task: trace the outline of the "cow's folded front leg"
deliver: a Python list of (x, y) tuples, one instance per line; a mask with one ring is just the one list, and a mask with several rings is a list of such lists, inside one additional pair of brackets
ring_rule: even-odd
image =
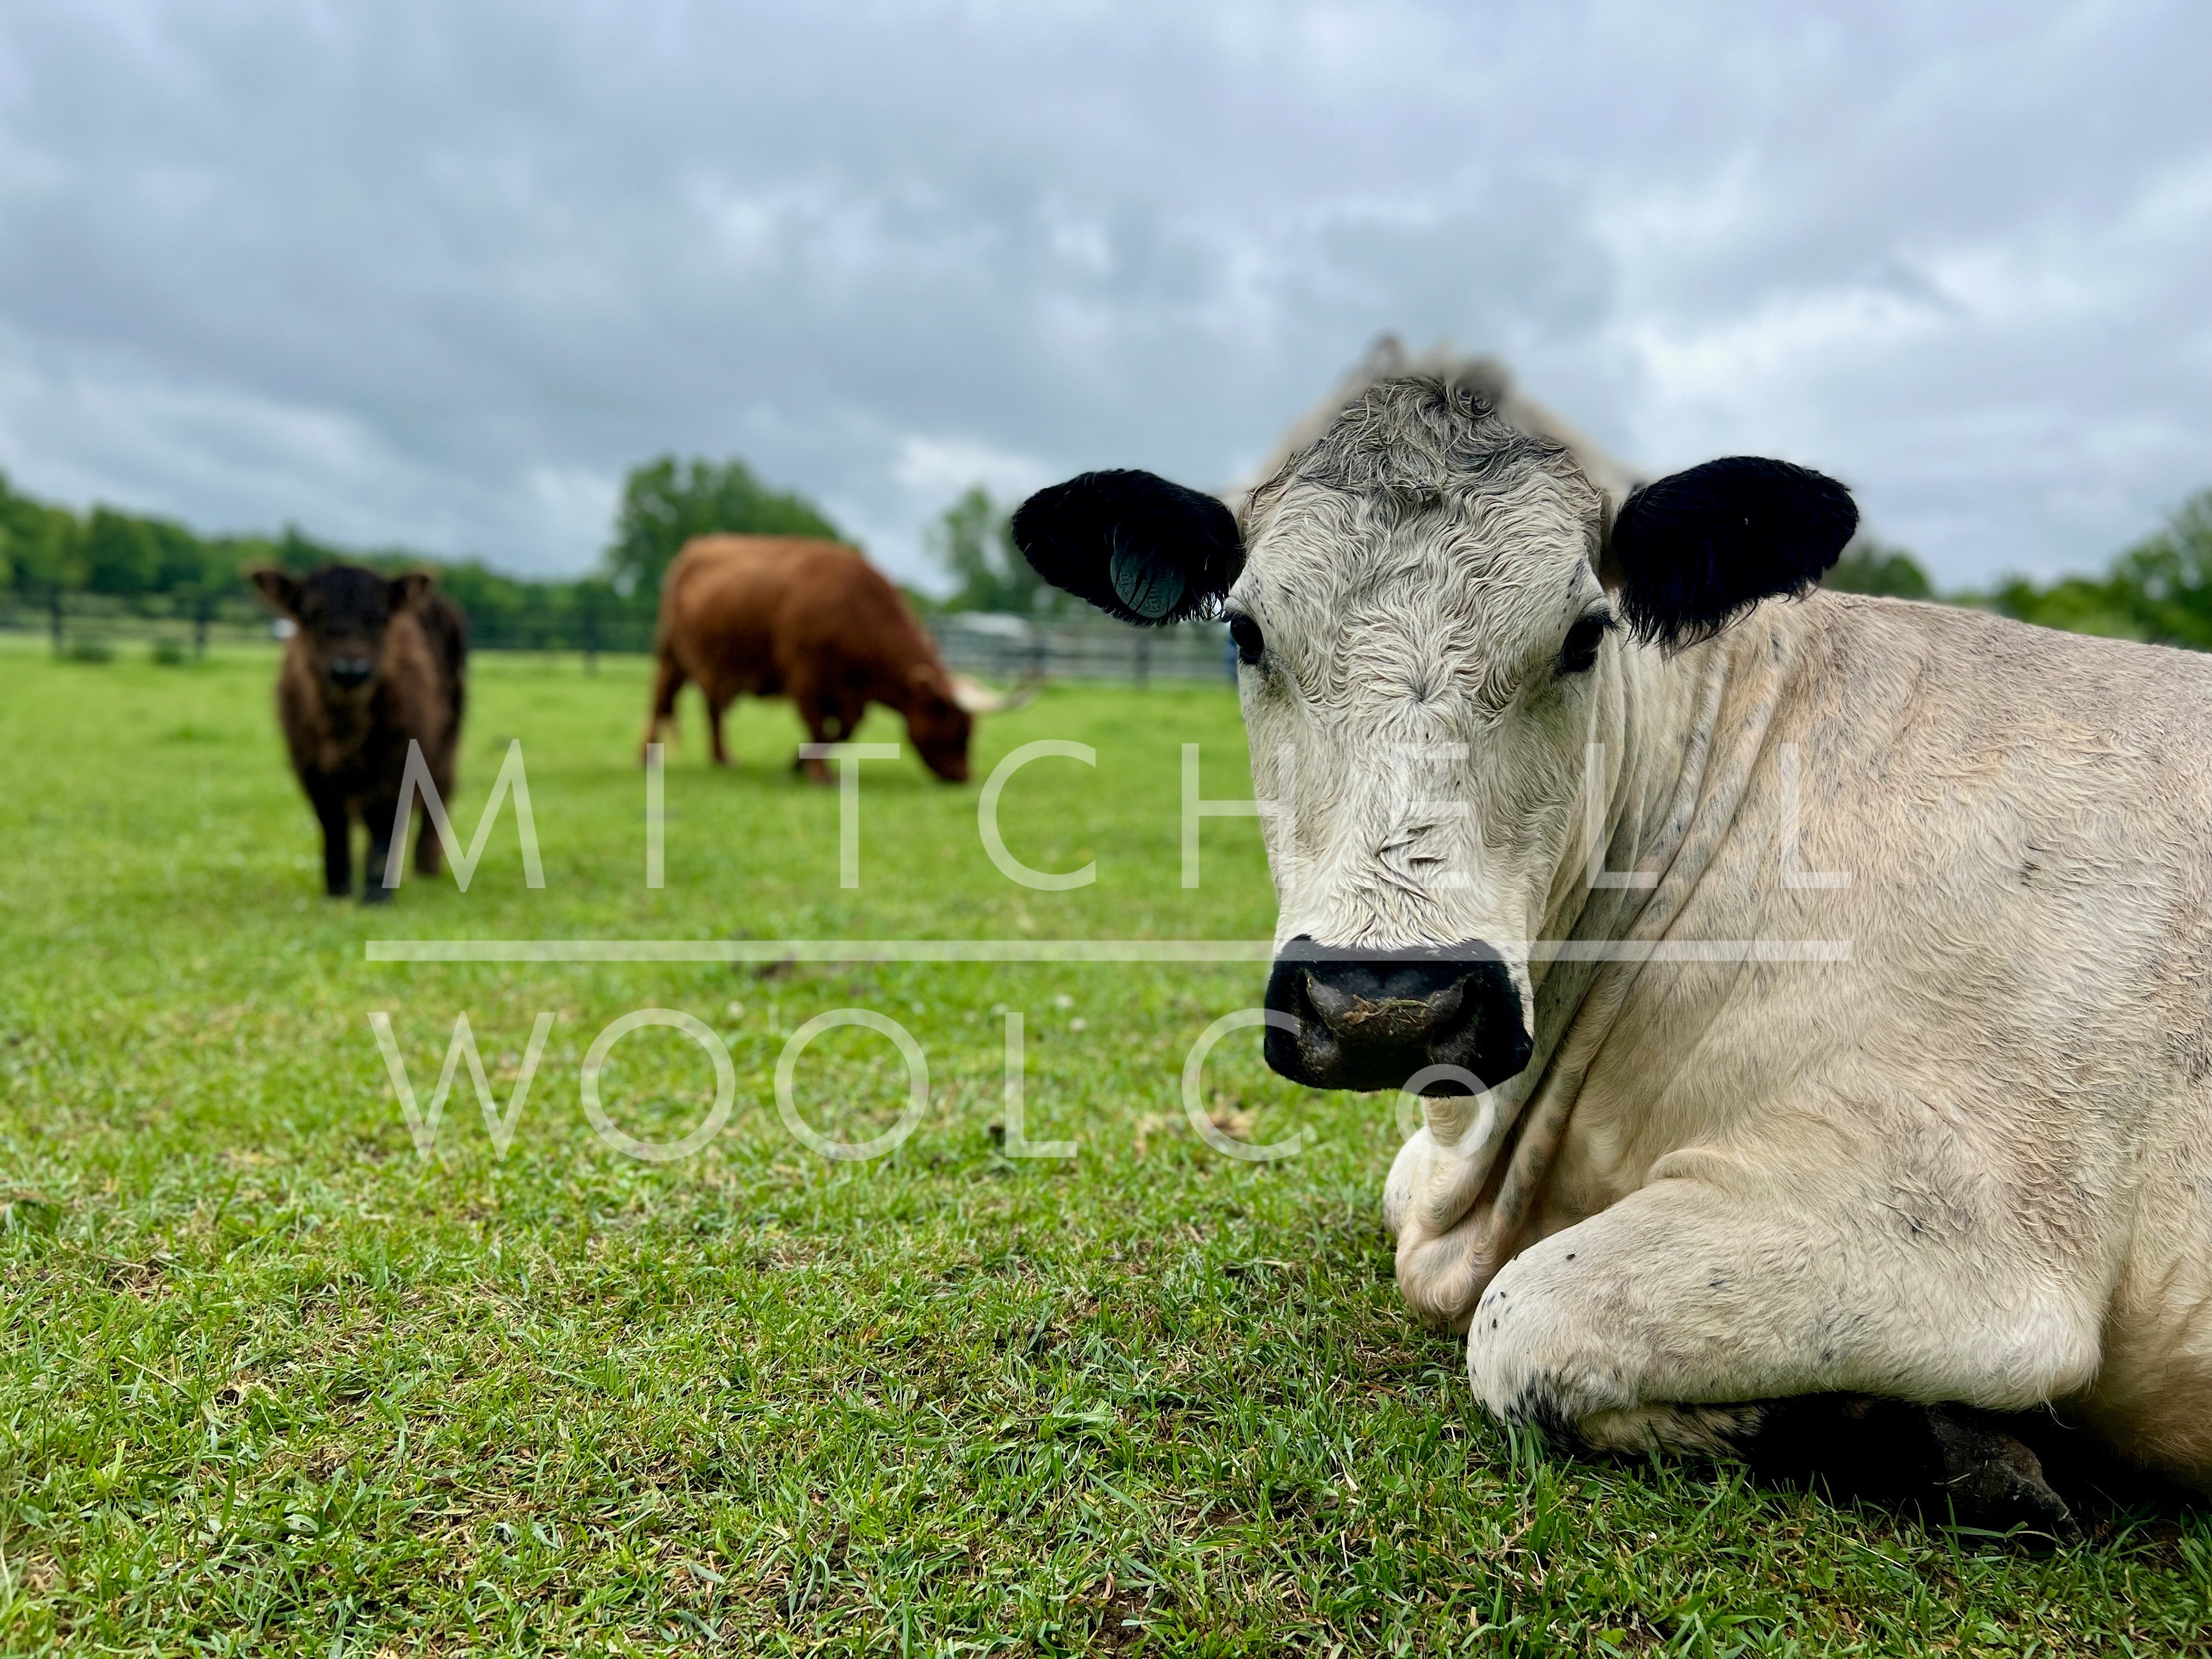
[[(1477, 1303), (1469, 1330), (1468, 1370), (1477, 1397), (1497, 1414), (1598, 1448), (1737, 1455), (1784, 1471), (1826, 1444), (1841, 1469), (1875, 1468), (1868, 1445), (1884, 1445), (1927, 1508), (1989, 1522), (2047, 1527), (2063, 1513), (2027, 1450), (1977, 1413), (2024, 1410), (2083, 1389), (2097, 1368), (2094, 1306), (2025, 1271), (2008, 1279), (1985, 1267), (2009, 1255), (1986, 1240), (1891, 1239), (1837, 1218), (1806, 1194), (1747, 1199), (1743, 1187), (1677, 1177), (1658, 1181), (1596, 1216), (1529, 1247), (1499, 1272)], [(1802, 1397), (1875, 1397), (1856, 1416)]]

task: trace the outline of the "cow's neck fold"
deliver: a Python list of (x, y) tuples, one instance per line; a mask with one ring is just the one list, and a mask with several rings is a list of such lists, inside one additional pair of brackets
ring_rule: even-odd
[(1779, 607), (1765, 606), (1724, 635), (1673, 653), (1633, 645), (1619, 652), (1617, 681), (1599, 704), (1589, 741), (1604, 747), (1606, 788), (1598, 811), (1605, 854), (1594, 886), (1582, 837), (1573, 839), (1575, 857), (1555, 874), (1551, 908), (1539, 936), (1553, 957), (1530, 963), (1536, 1002), (1534, 1054), (1522, 1097), (1540, 1110), (1548, 1099), (1563, 1114), (1630, 989), (1649, 964), (1644, 947), (1668, 938), (1735, 817), (1794, 658)]
[(1568, 854), (1556, 872), (1540, 939), (1585, 943), (1632, 938), (1652, 906), (1682, 872), (1677, 867), (1706, 789), (1708, 764), (1730, 672), (1725, 640), (1714, 640), (1669, 655), (1649, 647), (1626, 647), (1619, 653), (1614, 678), (1597, 701), (1587, 740), (1597, 753), (1585, 771), (1585, 788), (1594, 770), (1604, 780), (1595, 811), (1601, 855), (1592, 861), (1585, 835), (1571, 836)]
[(1607, 747), (1606, 788), (1600, 812), (1605, 852), (1601, 870), (1633, 884), (1592, 886), (1577, 837), (1575, 862), (1556, 872), (1551, 909), (1539, 937), (1573, 946), (1547, 965), (1531, 963), (1538, 985), (1535, 1073), (1549, 1066), (1570, 1024), (1598, 1028), (1577, 1036), (1601, 1036), (1607, 1010), (1648, 965), (1641, 947), (1669, 937), (1729, 828), (1765, 754), (1770, 726), (1784, 698), (1797, 658), (1803, 616), (1798, 607), (1769, 603), (1718, 636), (1671, 654), (1634, 645), (1618, 653), (1618, 680), (1594, 717), (1589, 741)]

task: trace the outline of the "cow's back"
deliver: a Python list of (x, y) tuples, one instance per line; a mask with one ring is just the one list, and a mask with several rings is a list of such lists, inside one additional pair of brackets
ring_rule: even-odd
[(855, 549), (815, 538), (714, 534), (688, 542), (664, 580), (660, 629), (663, 650), (673, 654), (687, 675), (719, 701), (739, 695), (782, 696), (802, 667), (834, 672), (873, 665), (879, 658), (910, 656), (918, 632), (892, 586)]

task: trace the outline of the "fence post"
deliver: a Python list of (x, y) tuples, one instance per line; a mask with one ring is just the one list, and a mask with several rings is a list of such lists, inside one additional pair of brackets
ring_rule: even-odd
[(1109, 681), (1147, 690), (1153, 679), (1236, 684), (1239, 670), (1235, 645), (1225, 630), (1195, 623), (1147, 630), (1105, 618), (1085, 622), (1024, 618), (1020, 628), (1002, 617), (986, 626), (972, 626), (960, 614), (933, 617), (927, 626), (949, 667), (988, 676), (1052, 677), (1085, 681)]
[(63, 591), (58, 580), (51, 586), (49, 607), (52, 652), (58, 659), (64, 653), (64, 630)]
[(196, 595), (193, 620), (193, 653), (196, 659), (204, 659), (207, 649), (210, 604), (210, 596), (203, 590)]

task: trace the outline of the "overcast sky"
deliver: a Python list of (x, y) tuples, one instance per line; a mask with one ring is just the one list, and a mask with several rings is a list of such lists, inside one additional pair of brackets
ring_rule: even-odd
[(1636, 463), (1662, 468), (1748, 451), (1815, 464), (1855, 486), (1871, 525), (1954, 582), (2097, 564), (2212, 474), (2212, 8), (2176, 3), (1510, 4), (683, 4), (649, 0), (419, 0), (419, 3), (9, 0), (0, 13), (0, 467), (33, 494), (167, 513), (208, 530), (299, 525), (327, 538), (479, 556), (521, 572), (575, 572), (597, 559), (624, 470), (656, 452), (744, 456), (770, 480), (804, 489), (895, 570), (921, 573), (921, 527), (970, 481), (1012, 494), (1088, 466), (1143, 465), (1205, 486), (1231, 483), (1382, 330), (1502, 355), (1529, 390)]

